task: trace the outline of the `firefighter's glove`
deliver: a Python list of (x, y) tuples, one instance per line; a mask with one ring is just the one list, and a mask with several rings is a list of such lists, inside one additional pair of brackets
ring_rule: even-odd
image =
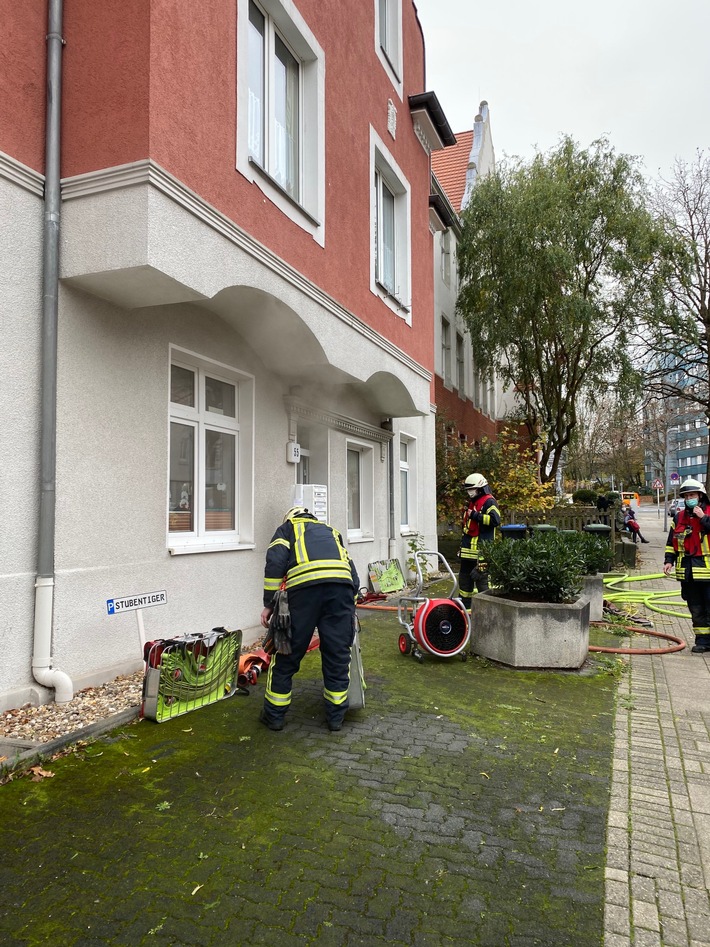
[(270, 622), (270, 629), (274, 644), (275, 652), (282, 654), (291, 654), (291, 620), (288, 602), (287, 592), (283, 590), (276, 594), (274, 610)]
[(473, 511), (471, 514), (471, 519), (477, 522), (482, 522), (483, 516), (482, 512), (477, 511)]

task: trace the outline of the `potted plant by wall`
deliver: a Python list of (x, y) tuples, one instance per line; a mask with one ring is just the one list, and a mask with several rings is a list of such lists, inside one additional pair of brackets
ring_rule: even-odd
[(488, 544), (484, 547), (491, 589), (473, 597), (471, 606), (472, 650), (479, 655), (513, 667), (575, 669), (581, 667), (588, 653), (590, 604), (588, 597), (582, 594), (583, 580), (587, 564), (575, 542), (562, 533), (545, 532), (521, 541), (505, 540)]

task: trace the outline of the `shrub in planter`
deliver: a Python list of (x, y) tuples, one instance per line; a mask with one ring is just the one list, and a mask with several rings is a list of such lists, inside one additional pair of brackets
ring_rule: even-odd
[(583, 575), (592, 575), (610, 570), (612, 557), (612, 552), (609, 540), (606, 536), (602, 536), (586, 532), (579, 532), (575, 534), (565, 534), (564, 538), (568, 543), (570, 550), (581, 558), (584, 568)]
[(512, 667), (576, 669), (582, 666), (588, 652), (590, 604), (589, 597), (580, 595), (586, 562), (570, 540), (577, 538), (558, 533), (541, 533), (527, 540), (486, 544), (482, 549), (488, 563), (491, 591), (474, 596), (471, 603), (472, 649), (474, 653)]
[(490, 584), (498, 595), (525, 601), (556, 603), (568, 603), (577, 600), (583, 584), (582, 580), (587, 564), (579, 549), (575, 549), (566, 535), (558, 533), (543, 533), (519, 542), (498, 542), (482, 544), (481, 549), (482, 557), (487, 562)]

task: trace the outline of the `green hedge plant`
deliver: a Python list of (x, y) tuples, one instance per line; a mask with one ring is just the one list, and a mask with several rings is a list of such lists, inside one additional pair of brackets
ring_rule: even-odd
[(567, 541), (569, 549), (581, 558), (584, 564), (584, 575), (592, 575), (609, 571), (611, 566), (612, 552), (609, 539), (606, 537), (584, 532), (579, 532), (575, 534), (566, 534), (562, 537)]
[(596, 491), (589, 489), (577, 489), (572, 495), (572, 500), (574, 504), (577, 504), (591, 506), (596, 506), (597, 500), (597, 495)]
[(481, 555), (487, 563), (491, 590), (495, 594), (523, 601), (544, 602), (554, 604), (574, 602), (579, 597), (590, 560), (582, 554), (582, 545), (577, 543), (577, 537), (569, 537), (560, 533), (542, 533), (523, 540), (504, 539), (503, 541), (481, 544)]

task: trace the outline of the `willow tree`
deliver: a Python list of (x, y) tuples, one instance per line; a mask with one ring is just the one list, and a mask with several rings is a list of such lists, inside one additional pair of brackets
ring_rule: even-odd
[(534, 443), (541, 442), (540, 475), (542, 481), (554, 480), (564, 453), (577, 423), (579, 403), (594, 404), (602, 393), (612, 390), (623, 401), (627, 393), (638, 394), (639, 374), (626, 345), (630, 328), (639, 317), (650, 319), (665, 303), (660, 272), (667, 250), (666, 236), (647, 210), (645, 184), (633, 158), (616, 154), (604, 139), (583, 150), (571, 138), (563, 138), (555, 148), (527, 163), (516, 161), (479, 181), (463, 214), (463, 233), (458, 247), (461, 288), (457, 305), (471, 335), (476, 365), (485, 372), (495, 371), (504, 383), (515, 390), (520, 419)]

